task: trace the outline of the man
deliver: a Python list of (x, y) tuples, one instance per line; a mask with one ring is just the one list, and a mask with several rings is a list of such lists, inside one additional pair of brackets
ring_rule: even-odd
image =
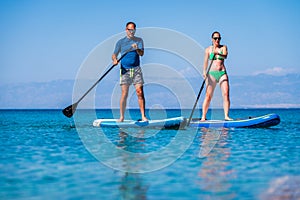
[(143, 89), (143, 85), (144, 83), (142, 71), (140, 65), (140, 60), (139, 56), (144, 56), (144, 47), (142, 38), (135, 37), (136, 25), (134, 22), (128, 22), (126, 25), (126, 36), (118, 41), (115, 46), (115, 49), (112, 56), (113, 64), (118, 64), (117, 57), (119, 53), (123, 54), (127, 53), (123, 58), (121, 62), (120, 77), (120, 82), (122, 93), (120, 101), (120, 116), (119, 121), (122, 122), (124, 121), (124, 115), (126, 107), (127, 100), (129, 88), (132, 83), (135, 87), (139, 105), (142, 119), (142, 121), (147, 121), (145, 113), (145, 101)]

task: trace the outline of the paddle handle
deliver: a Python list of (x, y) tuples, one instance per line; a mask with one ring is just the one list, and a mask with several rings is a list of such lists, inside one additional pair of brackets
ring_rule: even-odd
[[(99, 78), (91, 87), (76, 103), (77, 105), (92, 89), (109, 73), (116, 65), (119, 65), (117, 64), (113, 64), (115, 65), (113, 65)], [(130, 52), (131, 49), (125, 53), (117, 60), (119, 64), (120, 59), (121, 60), (128, 52)]]
[[(71, 117), (72, 117), (79, 103), (93, 88), (108, 74), (117, 64), (114, 64), (99, 78), (92, 86), (78, 101), (71, 105), (67, 107), (62, 111), (65, 116), (70, 118)], [(130, 52), (132, 48), (130, 48), (127, 52), (122, 55), (117, 61), (119, 64), (119, 62), (126, 54)]]
[(200, 90), (197, 96), (196, 100), (192, 109), (192, 111), (189, 118), (187, 122), (187, 126), (189, 126), (190, 123), (194, 112), (196, 106), (200, 97), (202, 91), (204, 87), (205, 82), (209, 74), (210, 69), (212, 65), (213, 61), (215, 57), (215, 53), (208, 68), (206, 74), (205, 78), (202, 83)]

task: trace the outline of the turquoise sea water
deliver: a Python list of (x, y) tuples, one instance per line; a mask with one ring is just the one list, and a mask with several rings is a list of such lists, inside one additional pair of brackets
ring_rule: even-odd
[[(262, 115), (270, 113), (277, 113), (281, 118), (281, 123), (274, 127), (262, 129), (243, 129), (217, 130), (188, 128), (184, 130), (134, 129), (104, 129), (93, 127), (92, 122), (95, 112), (83, 111), (77, 111), (74, 121), (63, 116), (60, 110), (0, 110), (0, 140), (1, 144), (0, 179), (0, 199), (223, 199), (300, 199), (300, 109), (234, 109), (230, 111), (232, 117), (237, 118)], [(190, 111), (171, 110), (163, 111), (155, 110), (148, 113), (152, 119), (183, 115), (188, 118)], [(115, 115), (109, 110), (97, 110), (97, 117), (102, 118), (109, 118)], [(138, 118), (138, 110), (132, 110), (126, 114), (132, 118)], [(216, 119), (221, 112), (212, 110), (211, 116)]]

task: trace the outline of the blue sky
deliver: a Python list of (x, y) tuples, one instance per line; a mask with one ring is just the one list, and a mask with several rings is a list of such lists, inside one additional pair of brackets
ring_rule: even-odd
[(10, 1), (0, 1), (0, 30), (1, 34), (0, 41), (0, 83), (40, 82), (61, 79), (75, 79), (79, 67), (92, 49), (108, 38), (123, 31), (126, 23), (133, 20), (139, 28), (148, 27), (158, 27), (176, 30), (192, 38), (201, 45), (205, 47), (211, 44), (210, 37), (211, 33), (216, 30), (220, 31), (222, 35), (222, 43), (228, 45), (229, 55), (226, 65), (231, 75), (252, 75), (263, 72), (278, 75), (289, 73), (299, 73), (298, 57), (300, 42), (298, 38), (300, 34), (300, 2), (295, 0), (264, 0), (244, 1), (240, 0), (226, 1), (202, 1), (198, 0), (184, 1), (164, 1), (160, 0), (144, 1), (122, 1), (46, 0), (42, 1), (36, 0), (18, 0)]

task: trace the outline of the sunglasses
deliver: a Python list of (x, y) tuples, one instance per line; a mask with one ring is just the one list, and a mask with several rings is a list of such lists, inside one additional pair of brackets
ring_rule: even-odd
[(131, 33), (135, 33), (135, 29), (126, 29)]
[(217, 40), (221, 40), (221, 37), (215, 37), (212, 39)]

